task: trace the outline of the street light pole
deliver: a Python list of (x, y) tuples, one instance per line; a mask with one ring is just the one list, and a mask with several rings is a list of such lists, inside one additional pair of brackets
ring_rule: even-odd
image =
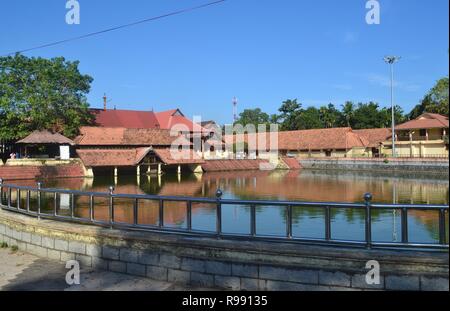
[(386, 56), (384, 59), (385, 62), (390, 65), (391, 77), (391, 101), (392, 123), (392, 155), (395, 159), (396, 155), (396, 147), (395, 142), (396, 144), (395, 127), (395, 117), (394, 90), (394, 64), (399, 61), (402, 57), (392, 56)]

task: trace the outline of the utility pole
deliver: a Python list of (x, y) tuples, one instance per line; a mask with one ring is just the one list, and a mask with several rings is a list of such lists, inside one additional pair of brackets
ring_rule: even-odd
[(107, 111), (107, 99), (106, 92), (103, 97), (104, 111)]
[(394, 93), (394, 64), (398, 62), (401, 58), (402, 57), (392, 56), (386, 56), (384, 59), (385, 62), (390, 65), (391, 77), (391, 96), (392, 128), (392, 155), (395, 159), (396, 155), (396, 145), (395, 126), (395, 114)]
[(233, 100), (233, 123), (234, 123), (238, 120), (237, 113), (237, 109), (238, 101), (236, 97), (234, 97)]

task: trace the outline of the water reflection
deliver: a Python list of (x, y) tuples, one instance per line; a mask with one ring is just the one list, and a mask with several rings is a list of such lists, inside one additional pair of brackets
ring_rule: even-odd
[[(364, 193), (371, 192), (376, 203), (448, 204), (449, 181), (444, 178), (426, 178), (422, 176), (384, 174), (363, 172), (330, 172), (305, 170), (303, 171), (279, 171), (225, 172), (184, 176), (180, 177), (176, 175), (154, 176), (121, 176), (117, 178), (105, 177), (97, 177), (93, 179), (64, 179), (44, 181), (44, 187), (106, 192), (110, 185), (115, 185), (116, 193), (137, 194), (156, 194), (166, 196), (214, 197), (215, 191), (219, 188), (223, 190), (225, 198), (291, 200), (330, 202), (361, 202)], [(364, 212), (350, 209), (332, 209), (332, 236), (337, 239), (356, 240), (364, 239)], [(324, 238), (325, 227), (324, 210), (313, 208), (293, 208), (293, 233), (294, 237), (315, 238)], [(429, 243), (437, 242), (439, 224), (437, 212), (410, 211), (409, 216), (409, 241)], [(373, 210), (373, 237), (375, 241), (393, 242), (400, 241), (400, 211), (381, 211)], [(267, 235), (284, 235), (286, 231), (286, 209), (272, 206), (257, 207), (257, 233)], [(223, 232), (248, 234), (250, 230), (250, 206), (224, 205), (222, 209)], [(86, 196), (74, 196), (75, 216), (103, 221), (109, 221), (109, 198), (95, 198), (95, 209), (91, 214), (90, 207), (90, 198)], [(197, 230), (215, 231), (216, 205), (192, 204), (192, 227)], [(166, 226), (180, 228), (187, 228), (187, 204), (182, 202), (165, 201), (163, 221)], [(137, 224), (156, 226), (160, 224), (159, 201), (138, 200)], [(115, 199), (115, 219), (120, 222), (134, 223), (135, 199)], [(71, 199), (70, 195), (57, 195), (57, 213), (63, 215), (70, 214)], [(54, 197), (51, 193), (42, 196), (42, 208), (50, 213), (54, 212)], [(19, 181), (15, 184), (28, 185), (35, 185), (35, 181)], [(25, 206), (25, 198), (21, 197), (21, 206)], [(12, 194), (13, 203), (17, 199), (17, 195)], [(32, 194), (31, 201), (35, 200), (36, 194)], [(448, 221), (446, 225), (448, 236)]]

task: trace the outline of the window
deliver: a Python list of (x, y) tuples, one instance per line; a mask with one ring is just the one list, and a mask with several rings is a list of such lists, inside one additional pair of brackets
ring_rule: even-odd
[(425, 137), (427, 134), (427, 130), (425, 129), (421, 129), (420, 132), (420, 134), (418, 134), (422, 137)]

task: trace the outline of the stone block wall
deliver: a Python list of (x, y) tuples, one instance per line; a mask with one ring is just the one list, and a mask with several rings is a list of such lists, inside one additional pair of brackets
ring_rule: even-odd
[(77, 160), (73, 160), (71, 161), (66, 161), (61, 164), (55, 165), (37, 165), (32, 162), (28, 165), (6, 165), (0, 166), (0, 177), (5, 181), (16, 180), (20, 180), (42, 178), (55, 178), (78, 177), (82, 177), (86, 176), (86, 171), (81, 161)]
[[(198, 239), (153, 233), (134, 232), (106, 229), (82, 225), (61, 223), (48, 220), (40, 220), (0, 210), (0, 242), (6, 242), (10, 246), (16, 246), (21, 250), (39, 257), (62, 261), (78, 260), (82, 267), (113, 271), (163, 281), (206, 287), (248, 291), (260, 290), (291, 291), (367, 290), (404, 290), (425, 291), (436, 290), (449, 291), (448, 272), (448, 254), (430, 255), (422, 253), (416, 254), (371, 252), (368, 256), (362, 250), (330, 250), (322, 248), (307, 248), (283, 245), (278, 249), (273, 245), (265, 245), (258, 242), (253, 247), (251, 242), (227, 241)], [(366, 274), (365, 263), (369, 258), (381, 260), (381, 283), (377, 285), (368, 285), (365, 281)]]

